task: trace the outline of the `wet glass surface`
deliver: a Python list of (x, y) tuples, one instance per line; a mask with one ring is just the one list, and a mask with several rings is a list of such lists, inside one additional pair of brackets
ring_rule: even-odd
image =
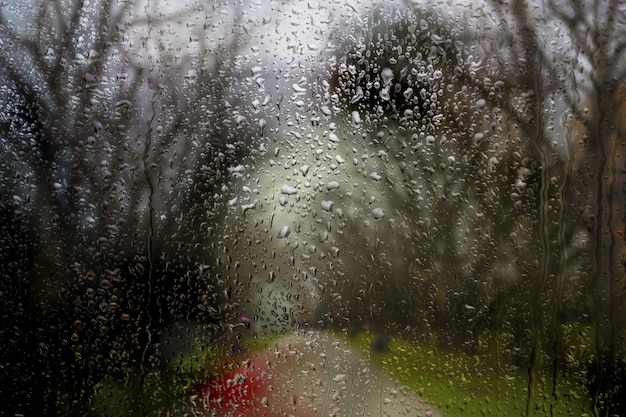
[(626, 130), (626, 8), (618, 1), (569, 0), (480, 2), (260, 1), (8, 1), (0, 5), (0, 405), (6, 415), (166, 416), (171, 415), (263, 416), (394, 415), (420, 416), (547, 415), (621, 416), (626, 408), (624, 151)]

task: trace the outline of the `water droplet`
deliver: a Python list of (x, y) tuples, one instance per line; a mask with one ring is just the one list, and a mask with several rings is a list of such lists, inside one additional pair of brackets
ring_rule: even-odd
[(260, 135), (262, 136), (267, 125), (267, 121), (265, 119), (261, 118), (258, 122), (258, 125), (260, 129)]
[(386, 101), (389, 101), (390, 99), (390, 86), (386, 86), (382, 89), (381, 89), (379, 94), (380, 98)]
[(115, 103), (115, 108), (128, 107), (132, 107), (132, 105), (131, 101), (127, 100), (121, 100)]
[(295, 83), (292, 86), (293, 91), (297, 93), (302, 93), (306, 92), (306, 88), (302, 87), (299, 85)]
[(355, 94), (351, 99), (351, 104), (355, 104), (356, 103), (362, 99), (364, 95), (362, 87), (358, 86), (357, 86)]
[(242, 213), (244, 213), (244, 215), (247, 211), (252, 210), (256, 208), (256, 204), (254, 201), (253, 203), (247, 204), (243, 204), (241, 207)]
[(283, 185), (281, 188), (281, 192), (282, 194), (291, 195), (297, 194), (298, 190), (294, 187), (289, 185)]
[(237, 125), (248, 124), (249, 124), (247, 119), (245, 116), (241, 115), (237, 115), (235, 119), (237, 124)]
[(339, 189), (339, 183), (336, 181), (331, 181), (326, 184), (327, 190)]
[(348, 376), (345, 374), (337, 374), (333, 379), (334, 382), (344, 383), (348, 380)]
[(228, 172), (232, 174), (240, 174), (244, 172), (245, 168), (243, 165), (238, 165), (236, 166), (232, 166), (228, 168)]
[(328, 212), (330, 212), (332, 209), (334, 202), (330, 200), (323, 200), (321, 203), (321, 205), (322, 209)]
[(278, 234), (278, 238), (285, 238), (289, 236), (291, 232), (291, 230), (289, 226), (283, 226), (279, 232)]
[(378, 220), (384, 217), (384, 212), (382, 208), (374, 208), (371, 213), (373, 218), (376, 220)]
[(381, 77), (385, 86), (387, 86), (390, 85), (393, 79), (394, 75), (393, 71), (389, 68), (384, 68), (381, 73)]

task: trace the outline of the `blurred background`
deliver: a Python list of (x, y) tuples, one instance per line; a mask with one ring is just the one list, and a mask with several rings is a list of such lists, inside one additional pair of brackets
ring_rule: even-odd
[(439, 2), (159, 1), (8, 1), (0, 5), (0, 401), (3, 415), (167, 415), (194, 394), (194, 387), (216, 372), (216, 358), (244, 351), (249, 344), (308, 329), (324, 330), (341, 337), (447, 415), (626, 415), (624, 147), (626, 130), (626, 6), (614, 0)]

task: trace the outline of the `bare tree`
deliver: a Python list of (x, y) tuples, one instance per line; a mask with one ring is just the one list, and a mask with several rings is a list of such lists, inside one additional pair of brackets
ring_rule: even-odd
[[(503, 29), (502, 34), (509, 37), (499, 41), (510, 55), (506, 65), (501, 66), (515, 85), (512, 89), (526, 92), (533, 98), (525, 103), (529, 107), (516, 117), (524, 136), (532, 140), (539, 165), (539, 186), (536, 203), (537, 241), (541, 254), (532, 292), (535, 302), (531, 304), (533, 325), (531, 369), (540, 367), (546, 351), (552, 351), (555, 385), (563, 359), (562, 310), (568, 303), (565, 269), (568, 257), (564, 239), (566, 232), (566, 218), (575, 218), (589, 230), (592, 249), (589, 254), (590, 268), (585, 271), (583, 292), (590, 295), (584, 300), (594, 328), (596, 365), (597, 390), (594, 394), (594, 405), (610, 416), (623, 406), (621, 382), (614, 377), (624, 359), (624, 202), (624, 114), (626, 97), (624, 64), (626, 59), (626, 19), (624, 7), (617, 1), (549, 1), (538, 3), (522, 1), (490, 2), (491, 16)], [(527, 414), (532, 414), (533, 392), (531, 388)], [(517, 109), (510, 106), (509, 111), (515, 116)], [(555, 151), (564, 156), (559, 163)], [(558, 400), (553, 389), (553, 401)]]
[[(3, 376), (2, 393), (11, 396), (15, 414), (41, 406), (41, 414), (81, 413), (90, 406), (85, 400), (101, 378), (141, 367), (137, 378), (143, 381), (159, 355), (157, 344), (169, 324), (182, 320), (198, 320), (210, 327), (219, 327), (217, 295), (221, 294), (201, 265), (212, 264), (205, 249), (213, 195), (223, 180), (219, 175), (238, 158), (246, 143), (233, 140), (235, 129), (242, 130), (224, 103), (237, 104), (238, 97), (229, 98), (229, 86), (235, 83), (237, 69), (230, 66), (241, 38), (236, 7), (216, 8), (217, 13), (205, 14), (190, 8), (169, 9), (155, 2), (5, 2), (0, 9), (0, 78), (2, 82), (0, 100), (2, 251), (3, 321), (17, 323), (2, 330), (3, 350), (12, 349), (8, 357), (23, 365), (20, 375)], [(149, 411), (152, 404), (166, 399), (143, 398), (154, 382), (147, 381), (138, 393), (140, 410)], [(176, 40), (179, 27), (184, 25), (188, 40)], [(39, 379), (39, 369), (46, 369), (45, 383)], [(220, 34), (229, 31), (233, 34), (226, 40)], [(196, 21), (182, 21), (192, 14)]]

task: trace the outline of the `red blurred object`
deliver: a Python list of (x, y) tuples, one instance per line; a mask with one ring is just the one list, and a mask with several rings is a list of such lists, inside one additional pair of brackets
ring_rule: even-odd
[[(266, 367), (260, 369), (251, 361), (246, 365), (240, 366), (224, 374), (212, 378), (204, 384), (198, 387), (200, 398), (206, 410), (214, 413), (218, 416), (237, 415), (273, 416), (269, 412), (270, 394), (267, 381), (270, 377)], [(262, 413), (265, 408), (269, 413)]]

